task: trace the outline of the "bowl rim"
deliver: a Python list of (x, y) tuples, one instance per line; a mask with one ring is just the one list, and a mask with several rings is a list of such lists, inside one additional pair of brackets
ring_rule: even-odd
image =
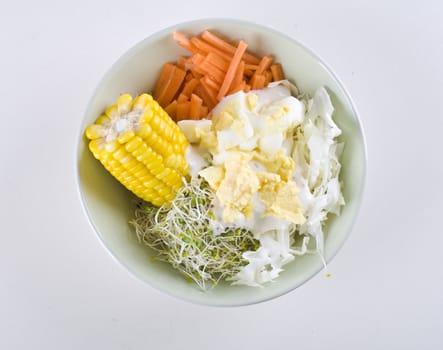
[(92, 95), (89, 99), (79, 124), (76, 136), (74, 161), (76, 189), (84, 215), (98, 240), (112, 258), (116, 262), (135, 279), (171, 297), (184, 301), (204, 306), (227, 307), (235, 307), (252, 305), (272, 300), (289, 293), (303, 285), (318, 274), (325, 267), (321, 266), (315, 269), (298, 283), (270, 295), (247, 302), (213, 303), (207, 301), (203, 298), (193, 298), (179, 293), (175, 293), (159, 284), (154, 284), (147, 281), (127, 263), (118, 258), (99, 233), (100, 231), (93, 220), (84, 197), (80, 179), (80, 170), (79, 166), (81, 143), (84, 139), (83, 120), (101, 88), (105, 84), (111, 73), (125, 63), (126, 58), (137, 52), (147, 41), (151, 41), (175, 30), (205, 23), (214, 23), (215, 28), (219, 24), (227, 25), (231, 23), (260, 29), (284, 38), (298, 46), (314, 58), (325, 70), (337, 84), (346, 99), (351, 111), (361, 138), (363, 159), (361, 163), (363, 167), (360, 190), (360, 195), (356, 200), (355, 213), (350, 221), (347, 232), (343, 234), (342, 238), (336, 248), (325, 260), (326, 265), (338, 254), (348, 239), (361, 213), (361, 207), (366, 193), (368, 166), (368, 154), (366, 138), (362, 121), (354, 101), (345, 85), (335, 72), (325, 61), (321, 56), (303, 42), (275, 28), (271, 25), (242, 19), (221, 17), (205, 17), (176, 23), (152, 32), (126, 50), (110, 65), (94, 88)]

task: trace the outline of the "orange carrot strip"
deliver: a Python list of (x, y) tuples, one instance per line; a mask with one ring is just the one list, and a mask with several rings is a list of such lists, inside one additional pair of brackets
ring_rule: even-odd
[(187, 96), (191, 96), (195, 88), (199, 83), (199, 80), (191, 76), (191, 79), (186, 82), (181, 93)]
[(224, 59), (225, 58), (220, 57), (217, 53), (213, 52), (209, 52), (207, 55), (205, 60), (210, 64), (225, 72), (228, 70), (229, 66), (229, 62)]
[(230, 91), (231, 90), (236, 87), (240, 84), (244, 77), (244, 74), (245, 62), (241, 60), (236, 71), (230, 87)]
[(191, 71), (191, 72), (194, 78), (199, 79), (203, 77), (203, 74), (199, 73), (194, 70)]
[(206, 71), (200, 66), (194, 66), (192, 69), (192, 71), (194, 75), (196, 78), (199, 77), (204, 77), (206, 73)]
[(282, 67), (280, 63), (275, 63), (270, 66), (270, 69), (272, 73), (273, 79), (273, 81), (277, 81), (285, 79), (284, 78), (284, 73)]
[(185, 77), (186, 73), (183, 69), (174, 66), (173, 72), (161, 95), (158, 96), (157, 101), (161, 106), (167, 106), (172, 100), (178, 91)]
[(176, 117), (177, 121), (183, 120), (185, 119), (189, 119), (190, 103), (189, 101), (185, 101), (187, 102), (182, 102), (177, 104), (177, 115)]
[(192, 94), (191, 97), (190, 101), (190, 105), (189, 118), (195, 120), (199, 119), (200, 117), (200, 111), (202, 104), (202, 99), (195, 94)]
[(272, 73), (269, 69), (264, 72), (265, 80), (264, 85), (265, 87), (271, 82), (273, 77)]
[(185, 82), (189, 82), (190, 80), (194, 79), (194, 78), (191, 72), (188, 71), (185, 77)]
[(153, 95), (156, 100), (161, 94), (163, 94), (165, 88), (167, 84), (170, 80), (172, 75), (175, 68), (175, 66), (171, 63), (165, 63), (163, 66), (156, 84)]
[(201, 106), (200, 110), (200, 114), (199, 119), (203, 119), (207, 117), (208, 113), (208, 107), (206, 106)]
[(207, 76), (202, 77), (203, 80), (206, 85), (210, 88), (216, 92), (218, 92), (220, 88), (220, 83), (217, 82), (213, 80), (210, 76), (206, 75)]
[(213, 101), (207, 90), (203, 85), (201, 82), (197, 86), (194, 91), (198, 96), (202, 98), (204, 105), (206, 105), (210, 111), (211, 110), (213, 109), (217, 101), (213, 102)]
[(177, 107), (177, 100), (174, 100), (167, 106), (165, 108), (166, 113), (173, 119), (177, 118), (176, 117)]
[(198, 51), (197, 49), (185, 35), (179, 32), (173, 32), (173, 37), (174, 39), (177, 43), (179, 45), (185, 49), (193, 53), (199, 52)]
[(183, 56), (179, 56), (178, 60), (177, 58), (177, 63), (176, 65), (180, 68), (182, 69), (186, 69), (185, 65), (187, 61), (190, 58)]
[(207, 53), (213, 52), (217, 54), (221, 57), (228, 61), (230, 61), (232, 57), (232, 55), (228, 54), (217, 48), (211, 45), (205, 41), (197, 37), (194, 37), (190, 39), (191, 44), (195, 46), (195, 47), (200, 50), (205, 54), (209, 54)]
[(244, 90), (246, 85), (246, 81), (244, 80), (241, 81), (241, 82), (234, 87), (229, 91), (229, 94), (233, 94), (239, 91)]
[(265, 76), (262, 74), (254, 74), (254, 75), (251, 80), (250, 85), (251, 83), (251, 88), (254, 90), (258, 89), (262, 89), (265, 85)]
[(208, 30), (204, 30), (201, 34), (201, 37), (207, 42), (215, 47), (219, 48), (221, 50), (230, 54), (233, 54), (235, 51), (235, 47), (229, 43), (224, 39)]
[(214, 66), (206, 60), (203, 61), (203, 62), (196, 67), (196, 71), (210, 77), (213, 80), (219, 83), (220, 84), (224, 81), (225, 74), (223, 71), (218, 68)]
[(272, 56), (268, 55), (264, 56), (263, 56), (257, 68), (256, 73), (259, 74), (263, 74), (263, 72), (269, 68), (273, 61), (273, 60)]
[(248, 78), (252, 77), (255, 72), (255, 70), (245, 69), (244, 72), (244, 76)]
[[(213, 46), (221, 50), (230, 54), (230, 55), (234, 55), (235, 51), (236, 51), (236, 47), (227, 42), (226, 40), (207, 30), (206, 30), (202, 32), (201, 37), (207, 42)], [(260, 60), (254, 56), (248, 53), (245, 53), (244, 58), (245, 61), (249, 63), (258, 64)]]
[(178, 103), (185, 102), (189, 100), (189, 96), (186, 95), (182, 93), (180, 93), (176, 100)]
[[(202, 68), (201, 70), (200, 64), (205, 60), (205, 56), (202, 56), (204, 55), (198, 53), (192, 56), (187, 65), (187, 69), (190, 69), (192, 73), (199, 73), (197, 74), (204, 75), (205, 73)], [(194, 75), (195, 78), (195, 74)]]
[(246, 52), (244, 56), (244, 57), (245, 62), (252, 63), (250, 64), (255, 64), (259, 62), (259, 59), (256, 57)]
[(187, 62), (186, 67), (186, 69), (191, 69), (195, 66), (200, 64), (205, 60), (205, 56), (203, 54), (197, 53), (193, 55), (192, 55)]
[(250, 70), (254, 71), (257, 70), (258, 66), (257, 64), (247, 64), (246, 62), (245, 67), (246, 70)]
[(256, 77), (257, 75), (255, 74), (250, 78), (249, 83), (251, 87), (251, 88), (255, 85)]
[(210, 87), (208, 83), (207, 84), (203, 78), (202, 80), (201, 78), (200, 83), (203, 87), (203, 88), (207, 93), (210, 98), (213, 105), (214, 106), (218, 103), (217, 94), (217, 90), (214, 89)]
[(221, 87), (217, 95), (217, 100), (221, 100), (225, 96), (229, 89), (233, 80), (238, 66), (246, 50), (247, 46), (245, 42), (241, 40), (238, 45), (233, 57), (231, 61), (227, 72), (224, 79)]

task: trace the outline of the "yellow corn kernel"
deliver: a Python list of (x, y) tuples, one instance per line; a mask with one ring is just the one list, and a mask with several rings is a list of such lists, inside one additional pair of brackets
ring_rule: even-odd
[(125, 144), (125, 148), (127, 151), (131, 153), (140, 148), (143, 143), (142, 137), (136, 136), (129, 141)]
[(103, 129), (101, 125), (93, 124), (87, 127), (85, 132), (87, 138), (92, 140), (95, 139), (99, 138), (103, 136)]
[(100, 116), (96, 119), (95, 124), (104, 125), (105, 125), (110, 122), (110, 118), (106, 115), (104, 114)]
[(164, 197), (165, 196), (169, 193), (170, 193), (170, 189), (167, 187), (164, 186), (158, 190), (158, 193), (162, 196)]
[(89, 144), (89, 148), (93, 154), (97, 157), (103, 150), (104, 149), (104, 145), (102, 139), (92, 139)]
[(137, 161), (137, 165), (131, 169), (131, 170), (137, 178), (141, 177), (143, 175), (141, 174), (147, 173), (147, 170), (144, 164)]
[(164, 169), (163, 165), (160, 163), (156, 166), (152, 166), (151, 170), (150, 168), (152, 174), (153, 174), (160, 180), (162, 179), (159, 176), (159, 175)]
[(172, 185), (173, 184), (177, 182), (181, 182), (181, 178), (182, 178), (179, 173), (175, 170), (171, 170), (170, 173), (165, 176), (164, 181)]
[(128, 154), (124, 148), (121, 147), (112, 153), (112, 154), (115, 159), (119, 161), (123, 160), (124, 157)]
[(118, 99), (116, 104), (108, 107), (103, 115), (98, 118), (95, 123), (88, 127), (85, 133), (90, 142), (89, 147), (94, 156), (101, 161), (104, 167), (126, 187), (140, 198), (159, 206), (164, 204), (168, 205), (174, 198), (176, 193), (183, 185), (182, 178), (187, 175), (188, 169), (185, 159), (185, 151), (188, 144), (185, 136), (176, 124), (150, 95), (142, 94), (133, 100), (131, 95), (123, 94)]
[(124, 94), (120, 95), (117, 101), (117, 105), (118, 113), (120, 116), (124, 115), (130, 112), (132, 108), (133, 102), (132, 96), (129, 94)]
[(125, 168), (126, 169), (128, 169), (132, 173), (134, 168), (139, 164), (137, 160), (136, 159), (129, 156), (129, 160), (126, 162), (122, 164)]
[(134, 157), (138, 160), (143, 163), (145, 162), (149, 162), (150, 159), (153, 153), (151, 148), (149, 147), (144, 143), (139, 147), (139, 148), (131, 152)]
[(112, 105), (108, 107), (105, 112), (106, 116), (107, 116), (112, 119), (112, 118), (116, 118), (118, 115), (118, 109), (116, 105)]
[(144, 139), (148, 138), (151, 133), (152, 133), (152, 129), (150, 125), (148, 124), (141, 124), (136, 132), (136, 135), (139, 136)]
[(169, 168), (163, 168), (161, 172), (159, 173), (157, 177), (162, 180), (163, 180), (170, 174), (172, 170)]
[(120, 146), (120, 144), (115, 140), (113, 141), (112, 141), (105, 143), (105, 149), (108, 153), (112, 153), (116, 151)]
[(153, 100), (151, 96), (147, 94), (143, 94), (136, 97), (133, 103), (133, 110), (144, 110), (148, 104), (149, 103)]
[(126, 143), (132, 139), (135, 135), (135, 133), (131, 130), (129, 130), (122, 133), (117, 137), (117, 141), (122, 144)]
[[(154, 111), (151, 109), (150, 109), (146, 111), (142, 114), (142, 115), (140, 119), (140, 126), (147, 125), (149, 125), (152, 129), (152, 125), (151, 121), (154, 117)], [(149, 108), (149, 106), (147, 107)]]

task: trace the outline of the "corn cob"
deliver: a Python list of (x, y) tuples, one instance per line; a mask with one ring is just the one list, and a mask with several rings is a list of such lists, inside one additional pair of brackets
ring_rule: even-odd
[(188, 143), (186, 137), (175, 123), (154, 99), (149, 94), (142, 94), (134, 99), (128, 94), (123, 94), (118, 99), (117, 104), (109, 107), (94, 123), (87, 127), (85, 134), (90, 141), (89, 148), (93, 154), (116, 179), (137, 196), (157, 206), (170, 203), (184, 183), (182, 179), (187, 173), (189, 168), (185, 158), (185, 151)]

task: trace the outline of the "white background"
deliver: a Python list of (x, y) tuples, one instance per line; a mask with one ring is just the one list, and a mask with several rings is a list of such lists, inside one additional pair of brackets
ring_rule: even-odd
[[(0, 12), (0, 132), (0, 224), (0, 349), (7, 349), (428, 349), (443, 349), (443, 231), (441, 227), (443, 183), (443, 8), (440, 1), (244, 1), (101, 1), (79, 1), (70, 3), (42, 0), (34, 2), (9, 1), (4, 3)], [(361, 211), (351, 236), (329, 267), (332, 277), (327, 279), (321, 274), (293, 292), (272, 301), (241, 308), (216, 308), (193, 305), (162, 294), (128, 274), (104, 249), (84, 216), (77, 191), (75, 173), (75, 152), (79, 126), (88, 102), (98, 82), (116, 59), (144, 37), (175, 23), (204, 17), (230, 17), (254, 21), (271, 26), (292, 36), (313, 49), (334, 69), (350, 92), (360, 112), (367, 139), (369, 158), (367, 187)]]

